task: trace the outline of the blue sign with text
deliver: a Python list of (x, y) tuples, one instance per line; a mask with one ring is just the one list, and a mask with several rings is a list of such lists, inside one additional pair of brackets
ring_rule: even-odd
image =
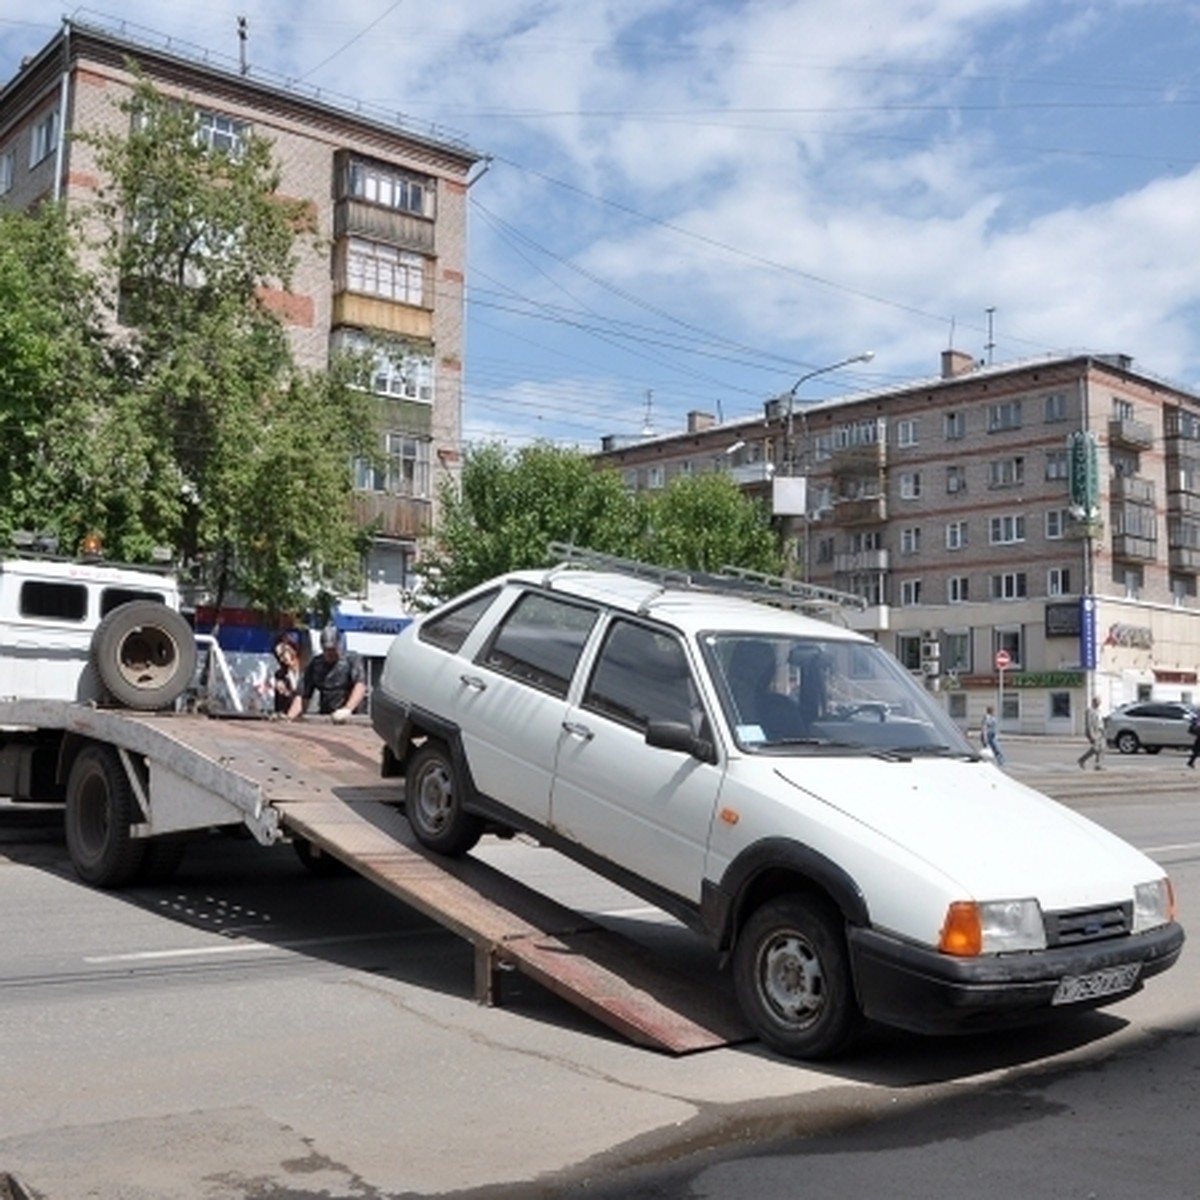
[(1097, 663), (1096, 614), (1096, 602), (1092, 596), (1081, 596), (1080, 601), (1080, 665), (1083, 670), (1095, 670)]

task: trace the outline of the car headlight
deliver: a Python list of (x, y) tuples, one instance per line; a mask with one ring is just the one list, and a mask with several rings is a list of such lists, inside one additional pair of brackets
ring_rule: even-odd
[(1160, 926), (1174, 919), (1175, 909), (1173, 891), (1169, 878), (1165, 876), (1157, 880), (1136, 885), (1134, 889), (1134, 902), (1132, 932), (1137, 933)]
[(1040, 907), (1035, 898), (986, 902), (955, 902), (949, 906), (939, 940), (939, 949), (944, 953), (963, 956), (1044, 949), (1046, 945), (1044, 924)]

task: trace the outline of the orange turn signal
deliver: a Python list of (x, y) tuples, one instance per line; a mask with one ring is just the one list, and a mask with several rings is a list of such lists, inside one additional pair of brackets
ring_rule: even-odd
[(973, 902), (954, 902), (949, 906), (939, 939), (939, 950), (947, 954), (964, 957), (980, 955), (984, 939), (978, 906)]

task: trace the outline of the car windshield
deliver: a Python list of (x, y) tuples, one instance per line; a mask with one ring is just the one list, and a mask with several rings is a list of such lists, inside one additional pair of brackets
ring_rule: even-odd
[(889, 654), (873, 643), (842, 639), (800, 637), (785, 634), (713, 632), (701, 637), (702, 648), (718, 687), (726, 719), (739, 746), (747, 750), (791, 753), (978, 756), (967, 740), (934, 699)]

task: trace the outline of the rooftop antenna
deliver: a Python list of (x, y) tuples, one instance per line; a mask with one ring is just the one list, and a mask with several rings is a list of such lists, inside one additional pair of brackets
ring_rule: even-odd
[(995, 345), (994, 338), (994, 315), (996, 310), (994, 306), (990, 306), (986, 308), (988, 341), (985, 343), (986, 361), (989, 366), (993, 364), (993, 353)]
[(244, 76), (248, 73), (248, 66), (246, 56), (246, 46), (248, 33), (246, 16), (237, 16), (237, 31), (239, 43), (240, 74)]
[(956, 326), (956, 318), (952, 317), (950, 320), (948, 348), (953, 351)]
[(647, 389), (645, 393), (645, 402), (646, 400), (644, 422), (642, 432), (642, 437), (650, 437), (654, 434), (652, 419), (652, 403), (653, 393), (652, 389)]

